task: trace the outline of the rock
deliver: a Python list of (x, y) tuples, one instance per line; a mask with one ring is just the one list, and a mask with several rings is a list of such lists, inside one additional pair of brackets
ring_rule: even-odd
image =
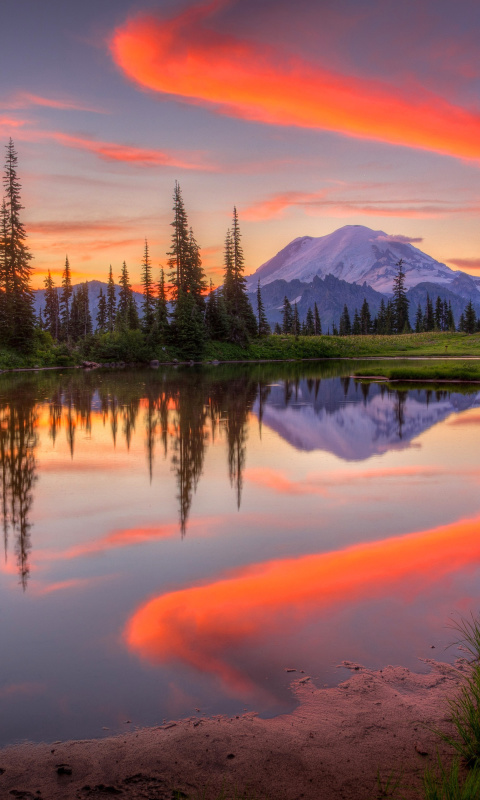
[(67, 764), (59, 764), (61, 765), (56, 765), (58, 775), (72, 775), (72, 768)]
[(415, 748), (416, 752), (420, 754), (422, 756), (428, 756), (428, 752), (422, 744), (418, 742), (415, 743)]
[(296, 670), (296, 668), (285, 668), (285, 672), (289, 673), (297, 671)]
[(149, 365), (150, 367), (155, 369), (159, 368), (159, 364), (160, 365), (158, 360), (154, 359), (155, 360), (151, 360)]

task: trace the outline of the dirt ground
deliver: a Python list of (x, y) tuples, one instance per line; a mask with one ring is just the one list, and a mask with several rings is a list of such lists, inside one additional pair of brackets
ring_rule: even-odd
[(237, 717), (192, 718), (99, 740), (70, 741), (51, 744), (24, 744), (0, 750), (0, 797), (45, 800), (85, 800), (113, 796), (146, 800), (164, 800), (187, 795), (194, 798), (206, 786), (210, 798), (222, 787), (250, 790), (250, 795), (275, 800), (370, 800), (386, 796), (381, 790), (393, 776), (401, 779), (401, 795), (409, 800), (421, 797), (421, 777), (427, 763), (433, 763), (437, 752), (447, 756), (448, 750), (431, 728), (449, 729), (447, 698), (457, 691), (465, 664), (457, 663), (456, 667), (428, 660), (429, 673), (416, 674), (403, 667), (387, 667), (377, 672), (346, 662), (352, 677), (335, 688), (317, 689), (307, 677), (292, 684), (300, 705), (291, 713), (271, 719), (262, 719), (250, 712)]

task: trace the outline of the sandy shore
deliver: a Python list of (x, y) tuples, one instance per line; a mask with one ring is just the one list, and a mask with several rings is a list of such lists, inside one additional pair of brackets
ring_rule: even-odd
[(318, 689), (305, 677), (292, 683), (300, 704), (292, 713), (265, 720), (252, 713), (233, 718), (223, 717), (182, 720), (159, 727), (136, 731), (100, 740), (71, 741), (51, 744), (24, 744), (0, 750), (0, 798), (57, 800), (114, 796), (155, 800), (171, 800), (173, 788), (195, 798), (197, 789), (208, 786), (212, 795), (223, 786), (249, 787), (251, 791), (274, 800), (373, 800), (378, 796), (377, 772), (385, 782), (392, 772), (402, 776), (402, 795), (407, 799), (420, 797), (421, 776), (427, 762), (434, 759), (437, 750), (445, 756), (449, 751), (430, 728), (450, 729), (446, 699), (458, 689), (464, 664), (453, 666), (428, 660), (429, 674), (415, 674), (405, 668), (389, 666), (382, 670), (372, 671), (351, 663), (344, 664), (351, 670), (351, 677), (336, 688)]

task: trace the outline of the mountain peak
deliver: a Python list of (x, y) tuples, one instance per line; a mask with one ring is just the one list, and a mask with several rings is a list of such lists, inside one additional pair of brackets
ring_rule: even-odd
[(316, 275), (322, 278), (329, 274), (351, 283), (366, 284), (387, 295), (391, 293), (399, 259), (403, 258), (407, 289), (426, 281), (446, 286), (458, 279), (461, 273), (468, 280), (472, 293), (477, 293), (480, 280), (451, 269), (412, 245), (405, 236), (388, 234), (381, 230), (374, 230), (362, 225), (346, 225), (322, 237), (305, 236), (296, 238), (260, 267), (247, 279), (249, 288), (256, 286), (259, 279), (262, 285), (280, 279), (289, 282), (295, 279), (309, 283)]

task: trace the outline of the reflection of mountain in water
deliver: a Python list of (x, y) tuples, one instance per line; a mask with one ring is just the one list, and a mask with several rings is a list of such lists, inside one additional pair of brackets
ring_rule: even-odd
[(451, 415), (480, 405), (480, 392), (467, 395), (451, 394), (445, 391), (435, 392), (425, 390), (387, 391), (385, 386), (376, 384), (361, 385), (343, 377), (320, 382), (301, 380), (294, 384), (288, 381), (272, 386), (268, 398), (261, 404), (256, 400), (254, 411), (264, 423), (297, 449), (307, 451), (324, 450), (346, 460), (362, 460), (389, 450), (406, 448), (414, 438)]

